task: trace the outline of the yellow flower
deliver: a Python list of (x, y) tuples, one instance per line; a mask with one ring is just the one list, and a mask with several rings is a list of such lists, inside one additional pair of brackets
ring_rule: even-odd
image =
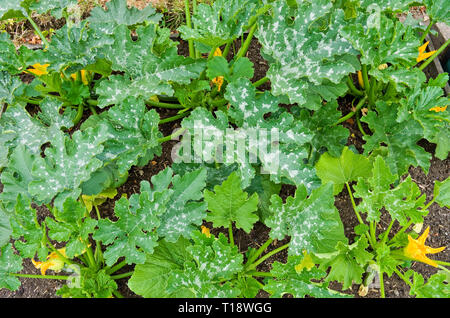
[(425, 245), (425, 242), (428, 236), (429, 232), (429, 226), (423, 233), (417, 240), (413, 239), (409, 234), (408, 237), (408, 245), (404, 249), (404, 255), (413, 260), (419, 261), (430, 265), (436, 267), (439, 265), (436, 262), (428, 258), (425, 254), (435, 254), (440, 252), (445, 249), (445, 247), (435, 248), (430, 247)]
[(429, 41), (419, 47), (419, 56), (417, 58), (417, 62), (420, 62), (426, 59), (435, 53), (437, 51), (425, 52), (425, 51), (429, 43)]
[(213, 56), (222, 56), (222, 52), (220, 48), (218, 47), (213, 54)]
[(210, 231), (209, 228), (206, 227), (202, 225), (201, 228), (201, 230), (202, 234), (203, 234), (209, 238), (211, 237)]
[[(45, 275), (47, 270), (52, 270), (56, 272), (60, 272), (63, 268), (64, 266), (64, 262), (62, 258), (60, 257), (58, 253), (54, 252), (51, 252), (47, 257), (47, 261), (43, 262), (36, 261), (32, 258), (32, 262), (35, 267), (36, 268), (41, 270), (41, 275)], [(62, 249), (58, 249), (58, 252), (65, 257), (66, 257), (65, 250), (65, 248), (60, 248)]]
[(447, 106), (442, 107), (436, 106), (437, 107), (430, 108), (429, 111), (442, 112), (444, 112), (447, 108)]
[[(224, 81), (224, 77), (222, 76), (218, 76), (212, 80), (212, 83), (216, 85), (218, 89), (219, 93), (220, 91)], [(222, 56), (222, 52), (220, 48), (217, 48), (214, 53), (213, 56)]]
[(44, 75), (48, 74), (47, 69), (50, 64), (46, 64), (42, 65), (38, 63), (35, 64), (31, 66), (33, 67), (24, 71), (27, 73), (31, 73), (38, 76)]

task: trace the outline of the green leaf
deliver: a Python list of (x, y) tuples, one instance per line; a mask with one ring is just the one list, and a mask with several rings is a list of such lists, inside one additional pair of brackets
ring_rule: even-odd
[(192, 244), (186, 239), (180, 237), (177, 242), (171, 243), (164, 240), (159, 241), (159, 245), (154, 250), (154, 254), (148, 254), (145, 263), (136, 265), (133, 274), (129, 280), (128, 285), (131, 290), (142, 297), (149, 298), (184, 298), (193, 296), (192, 292), (185, 288), (178, 289), (171, 293), (167, 293), (168, 280), (174, 270), (183, 270), (184, 263), (192, 260), (192, 256), (188, 253), (187, 248)]
[(41, 146), (51, 140), (50, 139), (47, 127), (43, 126), (38, 120), (34, 118), (23, 108), (19, 106), (9, 106), (0, 119), (0, 128), (4, 133), (14, 135), (13, 142), (7, 142), (12, 149), (18, 145), (24, 145), (34, 154), (39, 154), (41, 150)]
[(411, 0), (362, 0), (361, 3), (361, 7), (368, 9), (384, 11), (390, 12), (403, 11), (407, 10), (412, 4), (417, 3), (417, 1)]
[(225, 94), (225, 98), (230, 101), (230, 107), (227, 114), (232, 118), (239, 127), (255, 127), (264, 119), (264, 115), (268, 113), (277, 111), (279, 108), (278, 104), (279, 102), (278, 98), (274, 97), (271, 93), (266, 91), (261, 96), (257, 97), (256, 90), (248, 79), (242, 78), (229, 84)]
[(17, 197), (17, 202), (15, 206), (15, 213), (10, 219), (13, 238), (17, 239), (14, 244), (15, 248), (19, 251), (20, 255), (25, 258), (34, 258), (37, 252), (39, 260), (45, 260), (49, 252), (47, 245), (47, 241), (45, 227), (38, 223), (36, 210), (32, 208), (30, 199), (23, 197), (19, 194)]
[(231, 83), (241, 78), (245, 78), (249, 79), (253, 78), (254, 72), (253, 64), (248, 58), (244, 57), (238, 59), (230, 66), (228, 62), (223, 56), (215, 56), (211, 59), (207, 61), (207, 69), (206, 73), (210, 80), (220, 76), (223, 76), (227, 82)]
[(433, 22), (442, 22), (448, 25), (450, 25), (450, 13), (448, 9), (444, 9), (446, 8), (446, 1), (444, 0), (424, 0), (423, 2), (426, 7), (426, 11), (428, 16), (432, 19)]
[(239, 176), (234, 172), (219, 186), (214, 186), (214, 192), (206, 190), (204, 192), (204, 196), (205, 200), (208, 204), (208, 210), (211, 211), (206, 217), (206, 221), (213, 222), (214, 227), (222, 227), (229, 228), (231, 223), (235, 221), (235, 226), (242, 229), (246, 232), (249, 233), (253, 227), (254, 223), (258, 221), (258, 216), (254, 213), (258, 208), (258, 194), (254, 193), (250, 198), (248, 194), (242, 190)]
[(305, 296), (309, 296), (317, 298), (330, 298), (341, 297), (344, 296), (329, 289), (324, 283), (317, 283), (316, 281), (320, 280), (326, 276), (326, 272), (314, 266), (308, 270), (303, 268), (300, 272), (296, 270), (297, 265), (303, 261), (304, 256), (289, 256), (286, 265), (276, 261), (272, 265), (271, 275), (272, 273), (275, 278), (270, 280), (264, 285), (264, 290), (270, 293), (271, 297), (275, 297), (280, 298), (288, 294), (292, 295), (295, 298), (304, 298)]
[(86, 247), (85, 243), (88, 242), (89, 234), (93, 233), (98, 221), (87, 217), (87, 212), (83, 204), (69, 197), (64, 203), (62, 211), (54, 210), (55, 219), (47, 217), (46, 219), (46, 223), (48, 227), (48, 234), (50, 238), (60, 242), (66, 242), (66, 254), (68, 258), (72, 258), (83, 253)]
[(108, 219), (101, 219), (98, 223), (98, 229), (94, 234), (94, 239), (102, 241), (103, 244), (109, 245), (104, 253), (104, 257), (108, 266), (113, 265), (123, 255), (128, 264), (141, 264), (145, 262), (146, 256), (146, 252), (151, 254), (157, 244), (158, 236), (155, 230), (160, 224), (159, 216), (164, 212), (164, 205), (168, 203), (169, 196), (162, 193), (152, 198), (147, 191), (140, 194), (133, 194), (129, 200), (123, 197), (115, 203), (114, 213), (118, 219), (115, 223)]
[(371, 165), (368, 158), (360, 154), (356, 154), (345, 146), (339, 158), (332, 157), (327, 153), (325, 153), (321, 156), (315, 167), (317, 173), (323, 184), (330, 182), (332, 182), (334, 186), (334, 193), (335, 195), (341, 192), (345, 183), (348, 183), (352, 181), (356, 181), (359, 177), (366, 178), (370, 177)]
[(6, 288), (12, 291), (16, 290), (20, 287), (21, 283), (18, 278), (11, 275), (12, 274), (19, 272), (23, 269), (22, 262), (22, 258), (14, 253), (13, 248), (11, 243), (0, 248), (0, 288)]
[(145, 104), (142, 100), (132, 97), (128, 97), (124, 101), (104, 112), (99, 117), (95, 116), (89, 119), (89, 121), (83, 124), (82, 130), (92, 126), (104, 125), (107, 129), (107, 139), (104, 144), (103, 152), (98, 156), (103, 162), (116, 163), (120, 175), (125, 174), (134, 165), (142, 167), (146, 165), (154, 156), (161, 154), (161, 146), (158, 140), (162, 135), (158, 126), (160, 118), (157, 112), (153, 109), (148, 111)]
[(384, 102), (377, 102), (377, 112), (370, 112), (360, 120), (369, 125), (373, 135), (362, 136), (366, 142), (364, 146), (364, 154), (367, 155), (371, 152), (378, 149), (383, 143), (387, 145), (387, 154), (385, 159), (392, 173), (400, 175), (405, 174), (410, 166), (419, 166), (426, 172), (428, 172), (431, 158), (431, 154), (427, 153), (423, 148), (416, 144), (424, 135), (422, 126), (417, 122), (410, 121), (399, 123), (396, 120), (398, 116), (398, 112), (396, 108)]
[(48, 126), (54, 126), (60, 129), (69, 129), (73, 127), (73, 121), (76, 116), (77, 111), (67, 106), (63, 113), (60, 113), (61, 108), (62, 110), (63, 103), (55, 99), (47, 97), (43, 99), (39, 106), (41, 110), (37, 116), (41, 121), (43, 123)]
[(45, 150), (45, 158), (37, 157), (34, 162), (32, 168), (32, 174), (35, 179), (29, 183), (29, 192), (38, 199), (47, 203), (55, 197), (54, 206), (62, 211), (63, 203), (68, 196), (77, 199), (81, 193), (80, 184), (89, 179), (91, 174), (102, 166), (102, 162), (95, 157), (103, 151), (103, 144), (106, 139), (106, 129), (103, 125), (95, 129), (89, 129), (83, 132), (79, 131), (75, 132), (70, 139), (58, 130), (53, 130), (53, 138), (51, 142), (51, 146)]
[(182, 176), (176, 175), (171, 179), (173, 192), (170, 201), (165, 205), (166, 211), (161, 217), (161, 225), (157, 228), (158, 235), (165, 238), (167, 242), (176, 242), (180, 236), (189, 238), (191, 233), (197, 226), (201, 225), (202, 221), (206, 215), (207, 202), (197, 201), (203, 198), (202, 192), (206, 185), (206, 169), (199, 169), (188, 173)]
[(351, 287), (353, 283), (359, 285), (362, 281), (362, 277), (366, 270), (366, 266), (373, 257), (373, 255), (365, 250), (369, 247), (369, 246), (366, 236), (361, 236), (356, 242), (350, 245), (338, 242), (336, 246), (336, 252), (325, 254), (315, 254), (315, 257), (319, 258), (320, 268), (323, 270), (327, 270), (329, 266), (331, 268), (326, 279), (327, 282), (336, 281), (343, 284), (343, 289), (345, 290)]
[(340, 119), (342, 115), (338, 108), (339, 106), (336, 100), (327, 103), (312, 113), (308, 110), (304, 109), (300, 110), (299, 119), (305, 127), (304, 129), (312, 136), (311, 143), (315, 150), (322, 154), (325, 148), (331, 156), (336, 157), (340, 156), (347, 142), (349, 135), (349, 131), (341, 125), (334, 124)]
[(172, 293), (181, 289), (188, 289), (194, 294), (190, 297), (201, 298), (233, 298), (238, 296), (242, 292), (234, 287), (228, 282), (222, 284), (219, 282), (230, 280), (236, 274), (242, 271), (243, 267), (243, 256), (239, 252), (237, 246), (232, 246), (228, 243), (228, 239), (221, 233), (218, 238), (212, 237), (208, 237), (195, 230), (192, 235), (194, 244), (186, 248), (190, 255), (191, 260), (185, 262), (182, 270), (173, 270), (171, 275), (168, 280), (168, 285), (167, 292)]
[(256, 14), (258, 7), (258, 1), (252, 0), (216, 0), (211, 5), (203, 3), (199, 4), (196, 11), (192, 17), (192, 21), (196, 28), (190, 28), (184, 25), (178, 28), (183, 40), (193, 40), (211, 47), (216, 48), (238, 38), (245, 31), (251, 17)]
[(0, 247), (2, 247), (6, 245), (9, 241), (12, 233), (12, 230), (10, 224), (9, 216), (1, 203), (0, 204)]
[(301, 255), (305, 249), (308, 253), (324, 253), (334, 251), (338, 241), (347, 242), (344, 232), (343, 226), (338, 212), (334, 205), (333, 188), (332, 184), (328, 183), (312, 191), (311, 195), (307, 198), (307, 192), (305, 186), (299, 184), (294, 197), (288, 197), (285, 204), (278, 195), (273, 195), (271, 199), (272, 204), (270, 208), (273, 214), (266, 220), (265, 224), (271, 228), (270, 237), (274, 239), (283, 239), (287, 236), (291, 237), (289, 248), (290, 255)]
[(30, 8), (31, 9), (36, 11), (41, 14), (50, 12), (51, 15), (58, 19), (63, 18), (63, 12), (70, 9), (74, 9), (77, 5), (77, 0), (38, 0), (38, 2), (33, 3)]
[(53, 34), (51, 43), (47, 51), (40, 53), (40, 64), (49, 63), (48, 70), (53, 70), (57, 72), (63, 72), (69, 76), (74, 73), (83, 69), (90, 65), (95, 64), (100, 55), (100, 51), (107, 45), (112, 43), (112, 39), (104, 35), (98, 36), (91, 30), (86, 28), (86, 22), (83, 22), (78, 25), (73, 25), (69, 27), (67, 24)]
[(367, 220), (379, 222), (381, 214), (381, 209), (384, 207), (387, 212), (391, 215), (391, 218), (397, 220), (404, 227), (410, 218), (414, 223), (422, 223), (424, 217), (428, 212), (422, 210), (425, 199), (425, 196), (421, 194), (419, 187), (413, 182), (410, 175), (404, 180), (393, 186), (398, 180), (398, 176), (390, 173), (390, 170), (381, 156), (377, 156), (373, 164), (372, 175), (370, 178), (359, 178), (357, 184), (354, 188), (354, 197), (363, 199), (357, 207), (358, 212), (367, 213)]
[(450, 289), (448, 285), (449, 281), (449, 276), (448, 272), (440, 271), (434, 274), (429, 277), (426, 283), (422, 275), (418, 273), (411, 270), (404, 275), (408, 277), (411, 275), (413, 276), (413, 281), (412, 286), (410, 290), (410, 295), (414, 295), (418, 298), (450, 298)]
[(262, 46), (262, 53), (270, 58), (270, 67), (267, 73), (272, 85), (272, 92), (275, 96), (282, 95), (287, 95), (292, 103), (296, 103), (309, 109), (319, 109), (321, 97), (329, 101), (345, 94), (347, 89), (343, 81), (349, 73), (355, 72), (360, 67), (355, 52), (348, 41), (343, 38), (338, 32), (345, 23), (343, 10), (335, 10), (332, 2), (324, 0), (299, 3), (296, 9), (292, 10), (284, 0), (273, 3), (272, 15), (261, 17), (257, 34), (258, 39)]
[(0, 0), (0, 20), (4, 20), (16, 18), (22, 19), (26, 17), (30, 12), (30, 5), (36, 0)]
[(31, 167), (36, 157), (25, 146), (21, 145), (14, 149), (10, 157), (8, 166), (2, 171), (1, 180), (4, 187), (2, 193), (0, 193), (0, 200), (4, 205), (5, 209), (10, 212), (14, 210), (17, 198), (19, 194), (23, 197), (36, 201), (34, 196), (31, 195), (28, 190), (29, 183), (35, 179), (32, 175)]
[(81, 268), (76, 277), (74, 282), (69, 287), (68, 283), (57, 290), (56, 294), (64, 298), (113, 298), (113, 292), (117, 290), (117, 283), (107, 274), (105, 269), (95, 272), (88, 268)]
[(436, 203), (443, 207), (446, 206), (444, 207), (450, 208), (450, 178), (448, 178), (441, 182), (439, 181), (435, 181), (434, 190), (434, 196)]
[(16, 91), (20, 88), (22, 84), (19, 78), (15, 77), (13, 77), (8, 73), (4, 71), (0, 71), (0, 100), (1, 104), (5, 103), (5, 102), (9, 104), (13, 104), (16, 99)]
[[(410, 122), (413, 126), (417, 121), (423, 129), (423, 137), (430, 142), (438, 144), (435, 153), (437, 157), (442, 160), (446, 159), (450, 150), (450, 144), (447, 137), (450, 133), (450, 126), (448, 123), (450, 119), (450, 112), (446, 108), (450, 104), (450, 100), (443, 95), (443, 91), (440, 87), (434, 86), (430, 86), (423, 89), (415, 89), (405, 98), (400, 100), (400, 104), (398, 108), (397, 122), (404, 123)], [(445, 109), (442, 111), (435, 111), (435, 109)]]
[(99, 108), (119, 103), (129, 96), (142, 97), (146, 100), (155, 95), (165, 95), (172, 96), (174, 92), (171, 83), (189, 84), (192, 78), (198, 78), (205, 67), (206, 61), (202, 60), (196, 60), (178, 55), (176, 47), (169, 46), (161, 53), (156, 50), (158, 43), (169, 36), (165, 33), (158, 32), (157, 26), (151, 24), (144, 27), (137, 27), (138, 40), (134, 41), (131, 37), (129, 29), (124, 25), (118, 26), (114, 33), (114, 42), (104, 50), (107, 59), (111, 61), (113, 70), (125, 72), (125, 75), (115, 75), (106, 80), (100, 82), (96, 89), (97, 94), (99, 94)]
[(421, 44), (412, 28), (404, 25), (396, 19), (392, 19), (385, 15), (380, 15), (376, 23), (371, 20), (372, 15), (366, 14), (362, 14), (352, 23), (348, 23), (340, 30), (340, 34), (353, 45), (353, 48), (357, 50), (361, 55), (360, 59), (362, 64), (368, 65), (377, 70), (380, 65), (386, 63), (393, 65), (406, 67), (416, 65), (416, 59), (419, 55), (418, 48)]
[(121, 25), (132, 26), (137, 24), (150, 22), (154, 23), (158, 23), (162, 15), (156, 12), (152, 5), (147, 5), (144, 9), (140, 10), (134, 7), (128, 7), (126, 2), (119, 0), (111, 0), (106, 5), (108, 10), (104, 10), (100, 5), (91, 10), (89, 20), (90, 27), (99, 31), (100, 32), (108, 34), (113, 34), (116, 26)]

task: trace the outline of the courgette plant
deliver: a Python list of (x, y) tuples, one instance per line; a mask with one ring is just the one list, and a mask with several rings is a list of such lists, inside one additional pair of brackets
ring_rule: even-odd
[[(347, 297), (352, 284), (360, 284), (360, 295), (365, 295), (375, 276), (379, 277), (381, 297), (385, 297), (384, 278), (395, 274), (405, 281), (415, 297), (449, 297), (447, 262), (426, 257), (444, 250), (424, 245), (430, 230), (421, 228), (433, 203), (449, 208), (448, 179), (435, 182), (433, 197), (428, 201), (408, 174), (409, 167), (419, 167), (427, 174), (432, 156), (417, 143), (422, 139), (436, 145), (435, 156), (444, 161), (449, 155), (449, 100), (442, 91), (449, 78), (446, 72), (428, 80), (423, 70), (449, 45), (448, 41), (434, 52), (427, 52), (427, 37), (436, 22), (450, 23), (449, 13), (442, 0), (404, 1), (343, 0), (323, 1), (215, 0), (209, 4), (185, 1), (186, 24), (176, 30), (190, 51), (185, 56), (178, 53), (179, 43), (171, 37), (171, 30), (162, 26), (162, 15), (150, 5), (142, 10), (126, 6), (126, 1), (110, 0), (105, 7), (95, 7), (85, 20), (73, 19), (77, 0), (1, 0), (0, 19), (27, 19), (42, 40), (43, 50), (15, 47), (7, 33), (0, 34), (0, 164), (2, 191), (0, 195), (0, 287), (15, 290), (20, 286), (19, 278), (63, 279), (68, 282), (56, 292), (63, 297), (121, 297), (116, 281), (127, 277), (130, 290), (144, 297), (255, 297), (262, 289), (275, 298), (289, 294), (295, 297)], [(140, 191), (129, 196), (117, 194), (133, 167), (144, 167), (162, 152), (163, 143), (177, 138), (182, 146), (173, 150), (174, 164), (140, 183)], [(334, 198), (344, 190), (348, 194), (358, 223), (352, 237), (347, 237)], [(258, 222), (269, 228), (269, 238), (256, 248), (237, 246), (235, 232), (250, 233)], [(67, 23), (47, 39), (32, 18), (32, 12), (52, 14), (55, 18), (65, 18)], [(254, 38), (261, 44), (260, 53), (270, 67), (264, 77), (256, 79), (252, 60), (246, 55)], [(244, 130), (270, 141), (273, 152), (256, 149), (264, 144), (240, 143), (240, 151), (222, 138), (238, 142)], [(424, 5), (431, 20), (425, 28), (409, 15), (402, 23), (397, 16), (417, 4)], [(361, 154), (349, 142), (350, 132), (342, 123), (354, 119), (363, 139)], [(427, 279), (410, 268), (413, 261), (423, 262), (440, 270)], [(179, 120), (181, 128), (166, 137), (160, 132), (161, 125)], [(274, 261), (268, 273), (259, 266), (281, 252), (288, 254), (285, 262)], [(22, 273), (24, 259), (29, 259), (42, 274)], [(295, 187), (295, 194), (286, 198), (281, 195), (282, 186)], [(113, 216), (108, 216), (102, 205), (107, 201), (114, 204)], [(168, 109), (174, 114), (161, 119), (159, 109)], [(340, 291), (330, 288), (331, 281), (341, 283)], [(341, 105), (346, 102), (353, 106), (350, 112)], [(270, 89), (261, 90), (264, 83), (270, 83)], [(192, 142), (190, 137), (208, 136)], [(381, 226), (387, 218), (388, 228)]]

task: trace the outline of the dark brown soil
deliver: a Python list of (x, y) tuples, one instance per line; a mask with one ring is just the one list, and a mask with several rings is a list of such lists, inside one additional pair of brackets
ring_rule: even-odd
[[(128, 181), (118, 189), (118, 197), (124, 193), (129, 195), (139, 192), (139, 185), (142, 180), (148, 180), (154, 175), (172, 164), (171, 157), (171, 150), (176, 141), (170, 141), (163, 144), (162, 155), (154, 159), (146, 166), (142, 168), (134, 167), (130, 170)], [(12, 292), (4, 289), (0, 290), (0, 297), (7, 298), (53, 298), (57, 289), (63, 285), (64, 281), (29, 279), (21, 279), (22, 285), (18, 291)], [(429, 208), (430, 212), (423, 227), (430, 226), (430, 234), (427, 244), (433, 247), (446, 246), (450, 244), (449, 227), (450, 215), (448, 209), (439, 207), (436, 203)], [(449, 175), (450, 163), (449, 159), (443, 161), (433, 157), (428, 175), (425, 175), (419, 168), (411, 168), (409, 173), (429, 200), (432, 196), (434, 181), (439, 180), (445, 180)], [(268, 239), (269, 229), (264, 225), (258, 222), (249, 234), (239, 230), (234, 231), (235, 241), (241, 252), (246, 252), (249, 247), (258, 248)], [(354, 238), (353, 227), (358, 224), (348, 194), (345, 190), (335, 198), (335, 205), (339, 211), (344, 224), (346, 236), (351, 240)], [(385, 278), (386, 297), (393, 298), (402, 298), (409, 297), (409, 287), (394, 274), (391, 278)], [(254, 39), (247, 55), (255, 66), (255, 77), (251, 80), (255, 81), (265, 76), (268, 67), (267, 62), (259, 55), (260, 45)], [(349, 128), (351, 135), (347, 144), (354, 144), (358, 150), (362, 149), (363, 140), (355, 122), (344, 122), (345, 127)], [(274, 261), (285, 262), (287, 255), (286, 250), (268, 259), (257, 268), (261, 271), (270, 271), (271, 265)], [(412, 267), (427, 278), (436, 271), (433, 267), (418, 263), (413, 263)], [(117, 281), (120, 293), (127, 298), (139, 297), (127, 288), (127, 279), (122, 279)], [(113, 216), (114, 200), (109, 200), (100, 207), (101, 214), (107, 218)], [(170, 135), (180, 124), (180, 120), (160, 126), (164, 136)], [(27, 259), (24, 263), (23, 273), (32, 274), (40, 274)], [(285, 198), (294, 194), (295, 188), (291, 186), (282, 186), (281, 196)], [(450, 261), (450, 251), (447, 249), (439, 254), (439, 260)], [(267, 252), (285, 244), (287, 240), (273, 242), (268, 248)], [(176, 111), (160, 109), (161, 118), (173, 116)], [(379, 290), (372, 287), (367, 297), (379, 298)], [(350, 290), (344, 291), (358, 297), (358, 286), (354, 284)], [(350, 111), (350, 103), (342, 101), (341, 109), (344, 113)], [(433, 146), (425, 143), (423, 145), (428, 152), (433, 153)], [(180, 46), (180, 54), (186, 54), (186, 46), (183, 42)], [(390, 219), (383, 219), (379, 226), (387, 227)], [(223, 229), (212, 229), (213, 234), (221, 232), (227, 235), (227, 231)], [(126, 266), (119, 273), (132, 271), (133, 266)], [(268, 297), (268, 293), (260, 292), (257, 297)], [(270, 83), (266, 83), (260, 89), (270, 89)], [(333, 288), (339, 290), (339, 284), (332, 284)], [(43, 207), (42, 214), (47, 213)], [(236, 50), (239, 46), (239, 41), (237, 41)], [(3, 187), (0, 183), (0, 193)]]

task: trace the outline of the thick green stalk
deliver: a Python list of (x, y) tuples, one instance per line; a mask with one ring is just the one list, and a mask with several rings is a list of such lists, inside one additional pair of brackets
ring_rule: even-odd
[(233, 224), (234, 223), (230, 222), (229, 227), (229, 237), (230, 243), (233, 247), (234, 245), (233, 229)]
[(127, 264), (126, 260), (123, 261), (117, 264), (111, 268), (107, 270), (106, 271), (107, 274), (110, 275), (114, 273), (122, 268), (127, 265)]
[(255, 262), (251, 265), (249, 266), (248, 270), (252, 270), (256, 268), (256, 267), (267, 259), (276, 254), (289, 247), (289, 243), (286, 244), (266, 254), (260, 258)]
[(274, 275), (269, 272), (262, 272), (254, 271), (250, 271), (246, 273), (248, 276), (259, 277), (274, 277), (272, 276)]
[(161, 143), (172, 140), (182, 134), (185, 130), (185, 128), (184, 128), (177, 130), (175, 133), (168, 136), (164, 137), (158, 139), (158, 142)]
[(69, 278), (69, 276), (55, 275), (45, 275), (29, 274), (11, 273), (10, 274), (10, 275), (18, 277), (29, 278), (49, 279), (64, 280), (70, 279)]
[(362, 67), (362, 74), (364, 86), (365, 91), (368, 96), (370, 92), (370, 84), (368, 76), (368, 72), (367, 65), (363, 64)]
[(250, 30), (245, 41), (242, 45), (235, 57), (235, 61), (236, 60), (244, 56), (247, 52), (253, 37), (257, 29), (257, 23), (255, 23), (250, 29)]
[(450, 39), (449, 39), (429, 58), (419, 67), (420, 70), (424, 70), (437, 56), (443, 52), (450, 43)]
[(252, 84), (254, 87), (258, 87), (269, 81), (269, 78), (268, 77), (265, 77), (261, 78), (261, 79), (257, 81)]
[(421, 37), (420, 41), (422, 44), (425, 39), (427, 35), (430, 32), (432, 25), (433, 27), (434, 21), (430, 20), (429, 24), (426, 29), (424, 33), (423, 33)]
[(226, 45), (222, 53), (222, 55), (226, 60), (228, 55), (233, 41), (229, 41)]
[(189, 112), (185, 112), (181, 114), (180, 114), (160, 120), (159, 125), (163, 124), (177, 120), (186, 116), (190, 114)]
[(132, 271), (133, 272), (129, 272), (116, 275), (110, 277), (114, 280), (116, 280), (132, 276), (134, 272)]
[[(192, 29), (191, 17), (190, 10), (190, 2), (189, 0), (185, 0), (185, 7), (186, 23), (188, 28)], [(189, 51), (189, 55), (191, 58), (195, 58), (195, 51), (194, 44), (192, 39), (189, 39), (188, 41)]]
[(83, 102), (82, 104), (81, 102), (78, 106), (78, 108), (76, 116), (73, 121), (73, 124), (76, 125), (79, 123), (82, 118), (84, 110)]
[(150, 100), (147, 100), (146, 103), (148, 105), (155, 107), (171, 109), (184, 109), (185, 107), (180, 104), (174, 104), (170, 103), (158, 102)]
[(362, 97), (363, 95), (364, 97), (364, 93), (358, 89), (356, 87), (353, 82), (349, 74), (349, 76), (347, 78), (347, 86), (348, 86), (350, 90), (353, 95)]
[(269, 238), (247, 261), (246, 266), (250, 266), (267, 248), (273, 241), (273, 239)]
[(27, 13), (26, 17), (27, 19), (30, 23), (34, 29), (41, 39), (43, 44), (44, 44), (44, 49), (46, 49), (49, 47), (49, 43), (45, 37), (42, 33), (40, 29), (30, 16)]
[(380, 292), (381, 298), (385, 298), (385, 291), (384, 286), (383, 273), (384, 275), (383, 271), (380, 270), (379, 273), (380, 288)]

